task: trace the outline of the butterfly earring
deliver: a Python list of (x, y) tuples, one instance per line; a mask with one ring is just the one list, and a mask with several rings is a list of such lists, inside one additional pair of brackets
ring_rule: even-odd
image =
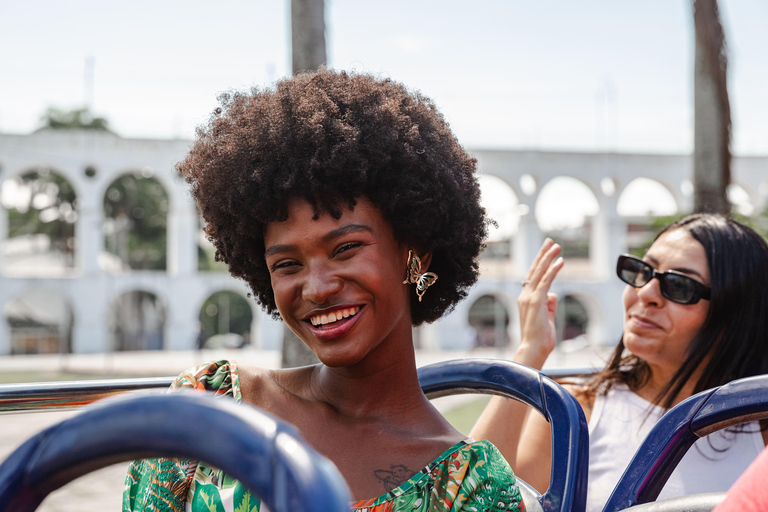
[(427, 288), (433, 284), (437, 280), (438, 276), (432, 272), (421, 272), (421, 262), (419, 257), (410, 249), (406, 264), (407, 268), (406, 278), (403, 282), (403, 284), (416, 283), (416, 291), (420, 303)]

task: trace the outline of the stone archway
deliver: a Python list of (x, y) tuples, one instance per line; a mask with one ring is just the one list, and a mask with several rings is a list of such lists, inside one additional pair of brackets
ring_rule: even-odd
[[(617, 213), (627, 220), (627, 250), (636, 253), (642, 253), (654, 237), (660, 226), (653, 220), (660, 218), (666, 219), (677, 214), (679, 209), (672, 192), (664, 185), (658, 181), (648, 178), (640, 177), (631, 181), (622, 191), (617, 202)], [(666, 220), (660, 223), (667, 224)]]
[(486, 294), (475, 300), (469, 308), (467, 321), (470, 329), (468, 336), (472, 338), (469, 344), (470, 348), (504, 348), (509, 347), (510, 343), (509, 329), (510, 317), (507, 307), (494, 294)]
[(61, 277), (73, 274), (76, 269), (76, 244), (75, 231), (78, 218), (78, 199), (73, 185), (62, 175), (48, 168), (41, 167), (9, 178), (2, 185), (2, 205), (7, 211), (7, 237), (2, 246), (3, 270), (4, 275), (18, 277)]
[(105, 253), (100, 264), (106, 271), (121, 272), (131, 270), (154, 270), (165, 271), (167, 267), (167, 229), (169, 206), (169, 195), (159, 180), (154, 177), (151, 172), (146, 170), (123, 175), (114, 180), (105, 191), (103, 202), (104, 214), (104, 233)]
[(590, 320), (588, 309), (576, 295), (572, 294), (568, 294), (559, 301), (555, 319), (555, 323), (558, 343), (569, 340), (573, 340), (586, 335), (588, 331)]
[(164, 333), (167, 314), (165, 306), (157, 296), (149, 291), (135, 290), (120, 294), (113, 300), (108, 313), (109, 337), (109, 345), (115, 351), (144, 350), (160, 350), (164, 348)]
[(592, 272), (590, 260), (591, 240), (594, 219), (600, 212), (600, 207), (595, 193), (581, 180), (567, 176), (559, 176), (546, 183), (539, 194), (535, 206), (535, 214), (537, 222), (545, 235), (551, 238), (561, 246), (561, 256), (568, 260), (568, 264), (562, 275), (586, 275)]
[(485, 249), (483, 253), (483, 258), (496, 260), (511, 259), (512, 239), (517, 231), (520, 220), (520, 204), (514, 189), (502, 179), (491, 174), (478, 174), (478, 179), (481, 191), (481, 203), (490, 219), (497, 223), (497, 226), (490, 226)]
[(223, 290), (211, 294), (202, 305), (199, 315), (199, 333), (197, 341), (197, 348), (217, 348), (221, 347), (238, 348), (251, 343), (251, 331), (254, 315), (251, 305), (241, 294), (227, 290)]
[(57, 292), (42, 288), (28, 290), (6, 304), (4, 314), (10, 329), (10, 354), (39, 354), (72, 353), (72, 335), (75, 320), (73, 310), (68, 301)]

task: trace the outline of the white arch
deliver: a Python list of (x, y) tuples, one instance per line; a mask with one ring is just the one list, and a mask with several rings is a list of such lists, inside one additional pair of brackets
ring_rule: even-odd
[(481, 203), (490, 219), (495, 220), (499, 227), (489, 227), (488, 241), (498, 241), (511, 238), (517, 231), (520, 220), (520, 212), (518, 196), (513, 188), (502, 178), (492, 174), (478, 174), (478, 179), (481, 191)]
[[(590, 183), (582, 179), (571, 176), (560, 176), (548, 180), (541, 188), (537, 196), (535, 206), (535, 218), (543, 231), (568, 227), (576, 227), (582, 225), (586, 217), (596, 215), (600, 212), (600, 206), (596, 192)], [(551, 201), (555, 202), (551, 205), (547, 205)]]
[[(70, 176), (66, 172), (62, 172), (59, 168), (55, 168), (51, 166), (42, 165), (38, 166), (29, 166), (5, 177), (0, 182), (0, 194), (5, 189), (6, 185), (11, 179), (20, 178), (26, 175), (34, 172), (38, 172), (43, 169), (48, 170), (51, 174), (55, 174), (66, 181), (73, 189), (76, 199), (79, 200), (82, 196), (80, 188), (79, 189), (80, 183), (75, 179)], [(0, 208), (5, 208), (1, 199), (0, 201)]]
[(642, 177), (637, 177), (622, 187), (618, 197), (617, 206), (617, 214), (626, 217), (667, 216), (676, 214), (680, 209), (674, 194), (668, 184), (652, 178)]
[[(167, 329), (169, 320), (170, 310), (168, 303), (158, 294), (139, 288), (135, 288), (113, 295), (110, 301), (106, 312), (107, 316), (106, 322), (107, 322), (110, 339), (113, 335), (113, 330), (116, 326), (111, 324), (113, 315), (117, 314), (117, 309), (121, 298), (132, 293), (136, 293), (150, 295), (154, 297), (156, 301), (158, 313), (161, 319), (159, 332), (161, 337), (160, 342), (160, 349), (166, 349), (168, 344), (167, 333)], [(120, 347), (113, 345), (112, 340), (109, 340), (111, 345), (111, 350), (115, 350)]]
[(73, 189), (77, 198), (82, 197), (81, 180), (77, 173), (68, 168), (57, 165), (41, 163), (39, 164), (25, 165), (7, 174), (3, 171), (4, 176), (0, 182), (0, 189), (4, 186), (6, 181), (13, 178), (20, 177), (32, 172), (37, 172), (41, 170), (47, 170), (65, 179)]
[[(58, 337), (66, 336), (66, 334), (72, 335), (77, 319), (77, 315), (72, 298), (67, 291), (44, 285), (34, 285), (24, 288), (14, 295), (7, 298), (2, 305), (3, 319), (10, 335), (13, 336), (13, 329), (10, 324), (9, 317), (14, 311), (9, 311), (15, 304), (19, 312), (28, 306), (34, 309), (35, 320), (47, 325), (56, 325), (58, 329)], [(72, 351), (74, 340), (70, 338), (66, 349), (67, 353)], [(13, 342), (9, 339), (9, 348), (13, 351)], [(62, 347), (60, 345), (54, 353), (59, 353)], [(25, 300), (36, 304), (24, 304)]]
[(98, 184), (97, 189), (97, 194), (101, 201), (102, 209), (106, 193), (113, 184), (120, 179), (126, 176), (132, 176), (147, 179), (155, 179), (161, 187), (169, 202), (168, 211), (170, 212), (174, 205), (172, 195), (170, 191), (175, 187), (173, 183), (168, 181), (167, 177), (162, 173), (152, 170), (151, 175), (147, 176), (142, 175), (142, 168), (129, 168), (114, 172), (109, 174), (108, 179), (101, 180)]

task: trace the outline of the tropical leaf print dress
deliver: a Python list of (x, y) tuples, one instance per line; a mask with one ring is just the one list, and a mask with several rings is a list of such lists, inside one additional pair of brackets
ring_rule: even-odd
[[(391, 468), (391, 490), (386, 494), (373, 499), (352, 503), (353, 510), (361, 512), (428, 512), (491, 511), (524, 512), (525, 508), (513, 474), (507, 463), (495, 447), (486, 441), (477, 442), (467, 439), (451, 447), (414, 476), (397, 474), (397, 468)], [(260, 500), (236, 481), (217, 469), (195, 461), (172, 459), (148, 459), (133, 462), (128, 471), (123, 499), (123, 512), (154, 511), (171, 512), (260, 512)], [(221, 360), (202, 365), (184, 372), (172, 384), (171, 389), (196, 389), (210, 392), (238, 401), (242, 400), (236, 361)]]

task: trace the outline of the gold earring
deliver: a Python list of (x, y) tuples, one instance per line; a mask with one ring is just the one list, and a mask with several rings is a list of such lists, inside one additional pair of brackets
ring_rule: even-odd
[(416, 283), (416, 291), (420, 303), (427, 288), (433, 284), (438, 278), (437, 274), (430, 272), (421, 273), (421, 262), (419, 257), (410, 249), (406, 264), (407, 268), (406, 278), (403, 282), (403, 284)]

